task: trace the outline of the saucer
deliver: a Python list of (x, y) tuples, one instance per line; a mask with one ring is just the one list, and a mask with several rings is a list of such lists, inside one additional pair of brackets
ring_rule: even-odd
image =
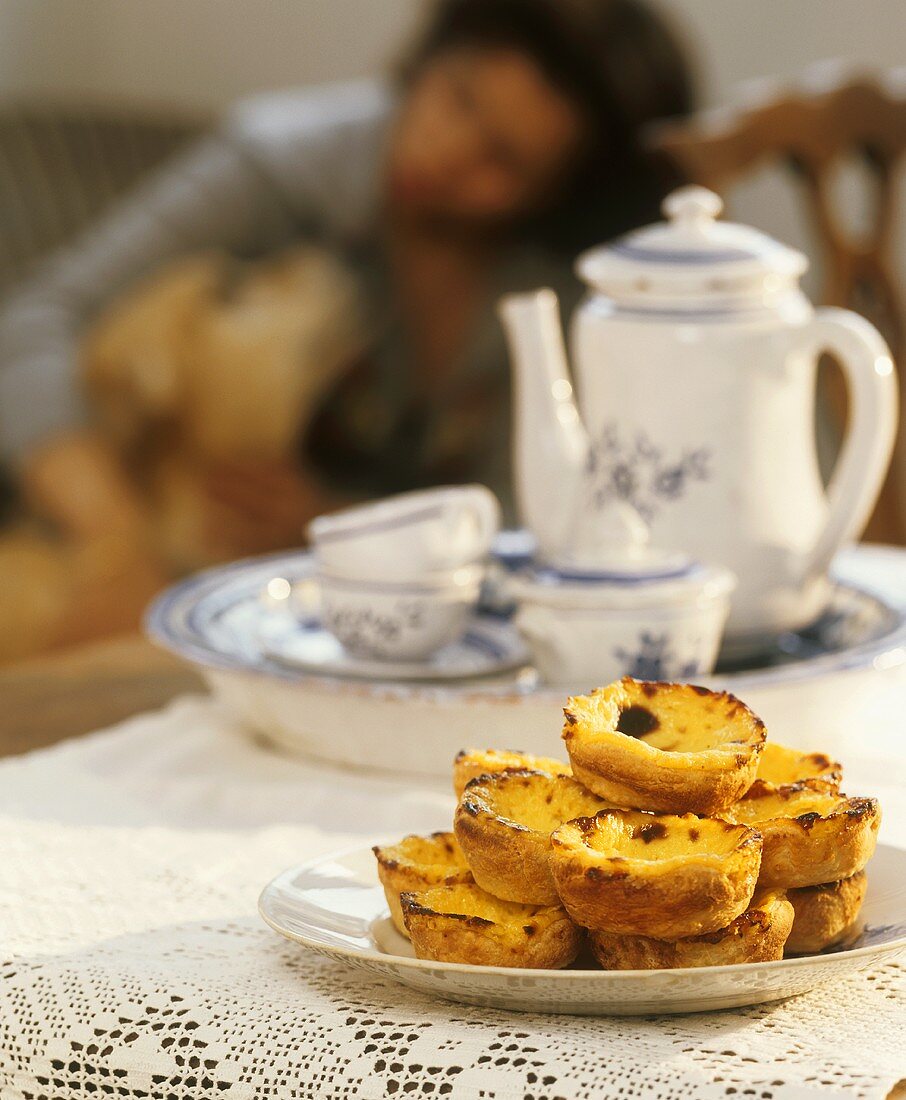
[(765, 1003), (804, 993), (824, 983), (885, 963), (906, 951), (906, 851), (880, 844), (870, 865), (868, 890), (862, 913), (863, 925), (857, 940), (820, 954), (767, 962), (667, 970), (606, 970), (590, 969), (537, 970), (427, 961), (415, 958), (411, 944), (393, 929), (371, 848), (363, 846), (317, 859), (283, 873), (266, 886), (259, 900), (259, 912), (269, 926), (284, 937), (331, 959), (386, 977), (440, 999), (520, 1011), (591, 1015), (635, 1015), (688, 1013)]
[(348, 653), (336, 638), (325, 629), (316, 617), (300, 619), (291, 614), (263, 613), (257, 634), (264, 655), (288, 667), (322, 675), (371, 680), (410, 680), (447, 681), (489, 676), (505, 672), (526, 664), (531, 656), (509, 623), (480, 615), (473, 616), (461, 640), (444, 647), (422, 662), (368, 659)]

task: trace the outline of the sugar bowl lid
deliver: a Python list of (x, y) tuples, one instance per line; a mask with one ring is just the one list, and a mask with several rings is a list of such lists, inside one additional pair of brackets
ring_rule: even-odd
[(565, 578), (573, 577), (584, 578), (594, 577), (606, 579), (623, 578), (639, 579), (672, 577), (688, 569), (689, 559), (684, 555), (651, 547), (649, 527), (638, 512), (627, 500), (612, 500), (593, 507), (583, 509), (574, 522), (569, 546), (557, 557), (545, 563), (546, 567)]
[(709, 293), (749, 293), (797, 280), (809, 265), (805, 256), (754, 228), (717, 219), (723, 208), (721, 197), (701, 186), (685, 186), (669, 194), (661, 207), (667, 221), (652, 224), (580, 255), (575, 268), (582, 279), (604, 293), (619, 297), (639, 295), (674, 296)]
[(736, 578), (730, 571), (722, 567), (688, 560), (678, 568), (660, 573), (584, 573), (545, 566), (525, 569), (510, 579), (509, 591), (518, 602), (536, 604), (562, 610), (576, 609), (606, 611), (639, 611), (646, 609), (663, 611), (698, 605), (729, 596), (736, 586)]
[(627, 501), (611, 501), (601, 508), (583, 513), (584, 522), (577, 528), (570, 553), (555, 561), (539, 562), (525, 567), (510, 579), (509, 589), (515, 600), (564, 609), (577, 608), (609, 610), (673, 607), (712, 599), (729, 593), (735, 585), (735, 577), (725, 569), (704, 565), (683, 554), (652, 548), (649, 528), (637, 511)]

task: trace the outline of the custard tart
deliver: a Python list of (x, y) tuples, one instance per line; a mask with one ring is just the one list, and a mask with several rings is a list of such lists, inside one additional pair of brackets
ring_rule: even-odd
[(875, 849), (881, 814), (877, 799), (864, 797), (852, 798), (811, 785), (809, 781), (778, 787), (757, 780), (748, 792), (725, 813), (728, 820), (754, 827), (763, 835), (764, 842), (759, 885), (787, 888), (813, 886), (848, 878), (864, 868)]
[(407, 935), (400, 902), (401, 892), (422, 890), (433, 886), (471, 883), (472, 876), (461, 850), (453, 834), (448, 832), (437, 832), (427, 836), (409, 835), (392, 846), (376, 846), (372, 849), (377, 860), (379, 879), (383, 887), (394, 926), (403, 936)]
[(474, 885), (436, 887), (402, 895), (402, 906), (407, 927), (417, 958), (491, 966), (558, 969), (570, 964), (577, 957), (583, 936), (561, 906), (524, 905), (495, 898)]
[(571, 770), (568, 764), (557, 759), (529, 754), (516, 750), (474, 749), (461, 750), (454, 760), (453, 773), (453, 783), (455, 794), (459, 799), (469, 781), (482, 775), (512, 770), (526, 770), (539, 771), (551, 775), (571, 775)]
[(747, 909), (758, 877), (762, 842), (757, 831), (718, 819), (655, 814), (634, 810), (606, 810), (565, 823), (551, 836), (551, 867), (558, 894), (573, 920), (583, 927), (619, 934), (635, 934), (662, 940), (674, 940), (722, 929)]
[(756, 775), (756, 779), (774, 786), (784, 786), (807, 780), (813, 785), (821, 785), (829, 791), (838, 791), (842, 776), (842, 766), (822, 753), (803, 753), (772, 742), (766, 742), (759, 760)]
[(604, 799), (621, 807), (680, 813), (712, 814), (729, 806), (747, 790), (754, 779), (765, 738), (764, 724), (748, 707), (732, 695), (686, 684), (637, 681), (627, 677), (593, 693), (568, 699), (563, 734), (575, 778)]
[(795, 913), (792, 931), (786, 945), (786, 954), (813, 954), (845, 941), (855, 935), (859, 922), (859, 916), (867, 886), (867, 876), (863, 870), (845, 879), (835, 882), (789, 890), (787, 894)]
[(454, 832), (477, 884), (496, 897), (522, 903), (540, 905), (560, 904), (549, 866), (551, 832), (565, 821), (594, 813), (608, 804), (590, 793), (571, 777), (550, 775), (540, 771), (520, 770), (481, 776), (468, 784), (456, 810), (454, 821)]
[(687, 968), (780, 960), (793, 923), (793, 907), (781, 891), (766, 890), (757, 892), (747, 909), (725, 927), (714, 932), (671, 942), (642, 936), (593, 931), (589, 933), (589, 945), (595, 958), (603, 968), (611, 970)]

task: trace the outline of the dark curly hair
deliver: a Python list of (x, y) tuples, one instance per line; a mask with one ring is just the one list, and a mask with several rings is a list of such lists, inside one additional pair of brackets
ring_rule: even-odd
[(669, 25), (641, 0), (440, 0), (422, 36), (402, 66), (403, 79), (410, 79), (439, 54), (457, 48), (516, 49), (530, 57), (549, 81), (574, 102), (585, 122), (586, 141), (569, 177), (547, 208), (519, 230), (564, 250), (573, 250), (613, 236), (656, 218), (660, 199), (678, 181), (668, 167), (645, 150), (641, 135), (654, 120), (683, 115), (693, 109), (694, 93), (685, 54)]

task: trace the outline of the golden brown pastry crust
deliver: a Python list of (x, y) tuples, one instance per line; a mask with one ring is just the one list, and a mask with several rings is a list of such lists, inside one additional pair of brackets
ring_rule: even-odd
[(558, 894), (573, 920), (581, 926), (617, 934), (638, 935), (663, 940), (674, 940), (722, 929), (747, 909), (758, 877), (762, 839), (756, 831), (718, 819), (654, 814), (633, 810), (607, 810), (563, 824), (551, 837), (551, 867)]
[(846, 879), (816, 886), (789, 890), (787, 894), (795, 913), (792, 930), (785, 947), (786, 954), (813, 954), (847, 940), (857, 932), (859, 917), (867, 886), (867, 876), (863, 870)]
[(790, 785), (806, 780), (815, 785), (819, 785), (830, 791), (838, 791), (842, 777), (842, 765), (821, 752), (805, 753), (768, 741), (764, 745), (757, 768), (756, 779), (775, 787)]
[(489, 966), (558, 969), (568, 965), (577, 957), (582, 941), (582, 934), (560, 906), (530, 906), (500, 900), (489, 895), (475, 885), (431, 888), (425, 891), (402, 894), (402, 905), (409, 934), (418, 958)]
[(728, 807), (744, 793), (753, 781), (765, 737), (764, 725), (752, 711), (732, 695), (685, 684), (636, 681), (627, 677), (587, 696), (571, 697), (567, 702), (563, 734), (575, 778), (612, 804), (632, 808), (679, 813), (712, 814)]
[(875, 798), (851, 797), (805, 782), (776, 788), (757, 780), (744, 797), (725, 813), (726, 819), (749, 825), (759, 831), (764, 839), (759, 885), (786, 888), (813, 886), (848, 878), (864, 868), (874, 851), (881, 818), (880, 806)]
[(595, 812), (607, 805), (569, 776), (551, 776), (542, 772), (523, 770), (482, 776), (468, 783), (455, 813), (454, 831), (477, 884), (496, 897), (525, 904), (548, 905), (560, 904), (551, 874), (549, 863), (551, 832), (565, 820)]
[(782, 958), (785, 944), (793, 924), (793, 907), (781, 891), (764, 891), (757, 894), (747, 909), (726, 927), (709, 934), (668, 942), (637, 935), (623, 935), (593, 931), (589, 933), (589, 944), (596, 959), (604, 969), (659, 969), (696, 967), (772, 961)]
[(476, 749), (470, 748), (459, 752), (454, 760), (453, 773), (453, 785), (456, 796), (460, 798), (465, 788), (470, 781), (483, 775), (512, 770), (527, 770), (538, 771), (553, 775), (571, 775), (571, 769), (567, 763), (553, 758), (533, 755), (516, 750)]
[(436, 832), (427, 836), (410, 834), (394, 845), (373, 847), (378, 866), (378, 877), (383, 887), (394, 926), (402, 935), (407, 936), (400, 900), (401, 893), (423, 890), (433, 886), (471, 883), (472, 876), (455, 836), (449, 832)]

